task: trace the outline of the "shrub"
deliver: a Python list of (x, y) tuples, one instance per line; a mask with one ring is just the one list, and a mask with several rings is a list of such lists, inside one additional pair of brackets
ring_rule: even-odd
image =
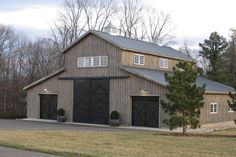
[(110, 118), (113, 119), (119, 119), (120, 117), (119, 113), (116, 111), (112, 111), (110, 115)]
[(61, 108), (57, 110), (57, 115), (60, 116), (65, 116), (65, 110), (62, 108)]

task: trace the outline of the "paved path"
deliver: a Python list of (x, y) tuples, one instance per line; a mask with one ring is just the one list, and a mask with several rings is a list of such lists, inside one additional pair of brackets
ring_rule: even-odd
[(63, 123), (42, 122), (38, 121), (18, 120), (4, 119), (0, 119), (0, 130), (36, 130), (40, 131), (49, 130), (54, 130), (58, 131), (69, 130), (88, 131), (111, 131), (115, 132), (120, 131), (135, 131), (135, 130), (120, 128), (115, 127), (103, 126), (89, 126), (76, 124), (76, 125), (69, 124)]
[(0, 146), (0, 157), (58, 157), (60, 156), (51, 155), (42, 153), (34, 152), (23, 150), (11, 148), (5, 147)]

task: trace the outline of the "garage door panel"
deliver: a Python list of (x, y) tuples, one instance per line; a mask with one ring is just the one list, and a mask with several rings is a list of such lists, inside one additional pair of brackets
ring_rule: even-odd
[[(78, 97), (74, 99), (74, 121), (78, 122), (87, 123), (108, 124), (109, 122), (109, 80), (107, 79), (90, 79), (88, 80), (78, 80), (74, 81), (74, 96)], [(86, 89), (83, 88), (86, 87)]]
[(86, 108), (85, 110), (80, 108), (81, 109), (77, 110), (76, 118), (75, 116), (74, 118), (74, 122), (78, 122), (89, 123), (89, 119), (88, 121), (90, 113)]
[(57, 95), (40, 95), (40, 118), (43, 119), (51, 119), (55, 120), (57, 117)]
[(157, 97), (132, 97), (132, 125), (137, 126), (154, 127), (158, 127), (159, 123), (159, 98)]
[(136, 103), (133, 103), (133, 108), (132, 115), (133, 119), (136, 119), (133, 121), (133, 125), (140, 126), (146, 125), (144, 124), (145, 118), (145, 114), (146, 113), (142, 112), (144, 107), (143, 105), (139, 105), (141, 104), (136, 101)]

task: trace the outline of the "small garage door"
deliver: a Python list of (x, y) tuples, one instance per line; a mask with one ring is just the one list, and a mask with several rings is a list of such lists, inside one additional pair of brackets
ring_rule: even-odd
[(49, 119), (56, 120), (57, 116), (57, 95), (53, 95), (49, 94), (51, 95), (47, 94), (49, 95), (40, 95), (40, 118), (43, 119)]
[(73, 118), (74, 122), (88, 123), (101, 124), (109, 124), (109, 80), (107, 79), (88, 79), (86, 80), (75, 80), (74, 83), (74, 103)]
[(138, 96), (136, 97), (132, 97), (132, 125), (135, 126), (154, 127), (158, 127), (159, 125), (159, 97), (146, 97)]

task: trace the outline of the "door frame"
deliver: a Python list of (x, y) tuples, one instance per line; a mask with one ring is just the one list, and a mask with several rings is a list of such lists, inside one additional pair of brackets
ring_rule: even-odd
[[(131, 117), (130, 122), (131, 126), (134, 126), (132, 125), (132, 121), (133, 115), (132, 117), (133, 113), (132, 114), (133, 110), (133, 97), (158, 97), (158, 127), (156, 128), (161, 128), (161, 124), (160, 121), (161, 123), (160, 119), (161, 121), (160, 115), (161, 117), (160, 113), (161, 115), (161, 107), (160, 103), (161, 99), (160, 100), (160, 95), (149, 95), (145, 96), (137, 95), (130, 95), (131, 103), (131, 115), (130, 113)], [(135, 125), (134, 127), (136, 127)], [(145, 127), (144, 125), (143, 127)]]

